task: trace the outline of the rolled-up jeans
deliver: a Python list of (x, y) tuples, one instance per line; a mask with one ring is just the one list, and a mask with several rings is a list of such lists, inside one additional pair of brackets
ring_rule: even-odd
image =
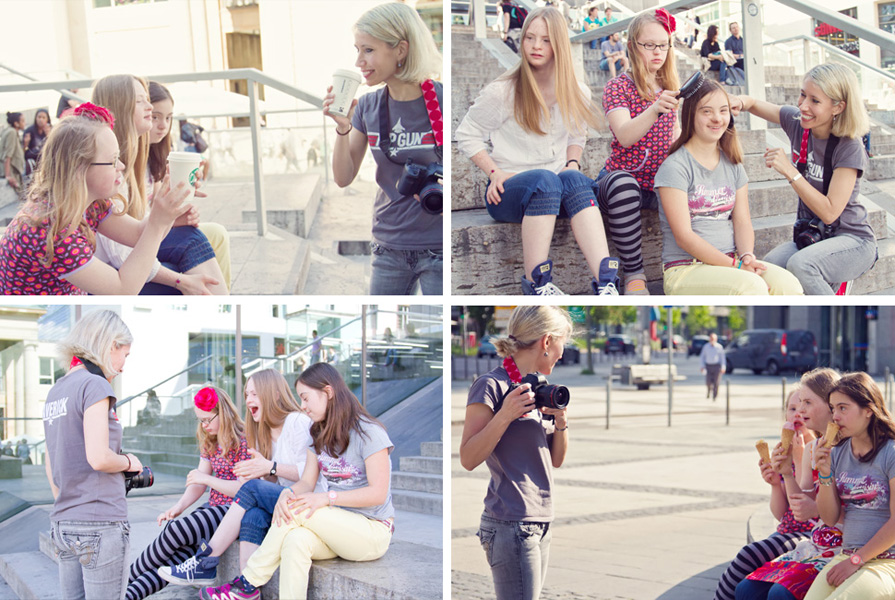
[(806, 295), (835, 295), (831, 285), (855, 280), (871, 268), (877, 259), (877, 245), (875, 240), (862, 238), (849, 234), (841, 234), (818, 242), (799, 250), (793, 241), (779, 245), (766, 255), (763, 260), (785, 268), (796, 276), (801, 284)]
[(491, 569), (497, 600), (538, 600), (547, 572), (549, 547), (552, 534), (549, 523), (541, 522), (509, 521), (498, 520), (483, 514), (481, 518), (480, 531), (477, 533)]
[(125, 521), (59, 521), (51, 523), (51, 535), (59, 561), (59, 573), (62, 596), (65, 600), (107, 599), (111, 600), (124, 598), (128, 580), (129, 523)]

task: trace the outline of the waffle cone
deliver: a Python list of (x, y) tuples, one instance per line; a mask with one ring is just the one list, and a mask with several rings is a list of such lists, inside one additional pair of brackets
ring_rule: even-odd
[(756, 449), (760, 455), (762, 460), (769, 464), (771, 463), (769, 452), (768, 444), (763, 440), (759, 440), (755, 445)]
[(826, 428), (825, 437), (825, 447), (832, 447), (835, 443), (836, 438), (839, 432), (840, 427), (834, 422), (830, 422)]
[(781, 433), (781, 442), (783, 450), (788, 453), (790, 449), (795, 432), (793, 429), (788, 429), (784, 428)]

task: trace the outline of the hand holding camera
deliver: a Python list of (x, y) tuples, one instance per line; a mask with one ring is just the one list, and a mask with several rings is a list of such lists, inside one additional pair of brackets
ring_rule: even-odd
[(426, 213), (436, 215), (441, 214), (443, 209), (443, 167), (441, 163), (434, 162), (425, 167), (415, 164), (412, 160), (408, 160), (397, 184), (397, 191), (404, 196), (418, 196), (421, 207)]
[(499, 408), (499, 412), (507, 416), (511, 421), (520, 418), (535, 408), (535, 394), (531, 389), (531, 385), (526, 382), (521, 384), (513, 384), (508, 392), (504, 397)]

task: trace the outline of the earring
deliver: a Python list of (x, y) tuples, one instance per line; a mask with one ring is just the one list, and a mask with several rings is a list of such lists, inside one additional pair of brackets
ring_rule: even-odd
[(402, 62), (398, 62), (397, 65), (398, 68), (400, 68), (404, 65), (403, 64)]
[(548, 356), (548, 352), (545, 351), (544, 354), (545, 358), (546, 357)]

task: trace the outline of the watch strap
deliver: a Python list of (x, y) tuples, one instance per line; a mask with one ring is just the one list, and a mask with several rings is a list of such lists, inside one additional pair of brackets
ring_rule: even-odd
[(273, 465), (269, 473), (270, 476), (276, 476), (277, 474), (277, 462), (272, 460), (273, 464)]

